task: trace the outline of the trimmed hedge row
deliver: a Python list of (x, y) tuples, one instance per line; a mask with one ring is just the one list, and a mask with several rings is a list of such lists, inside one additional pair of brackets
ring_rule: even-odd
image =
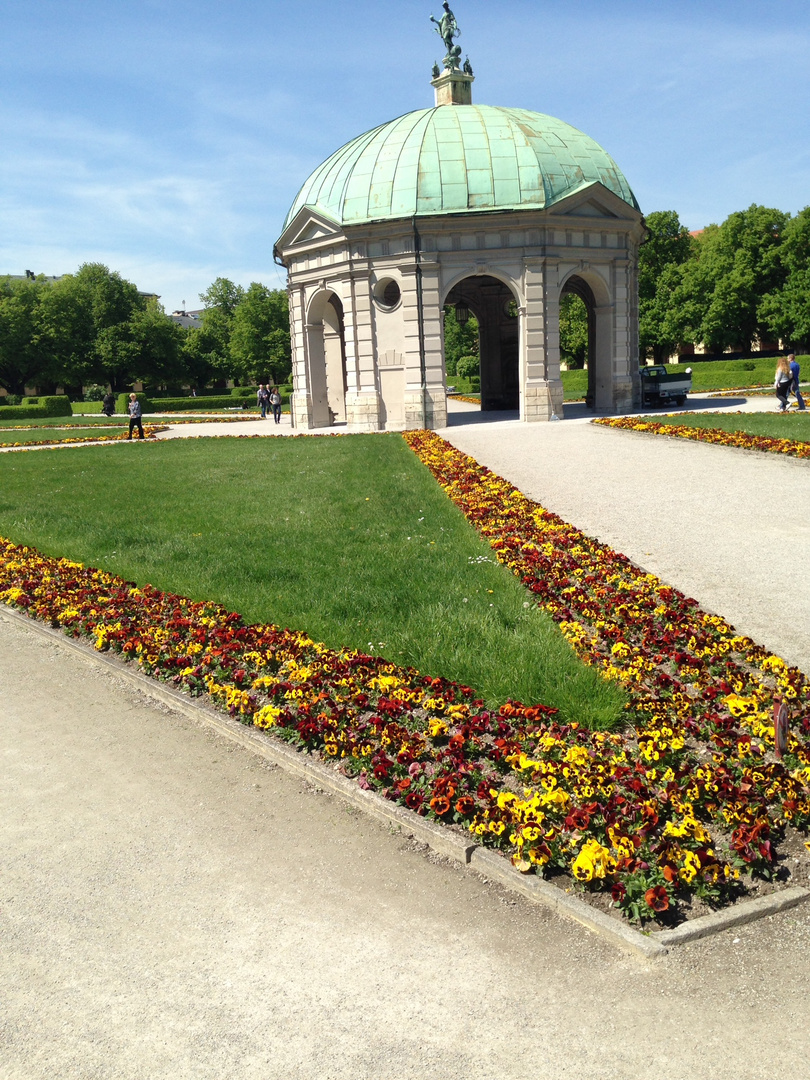
[(249, 397), (239, 398), (229, 395), (217, 395), (219, 396), (155, 399), (149, 401), (148, 412), (169, 412), (208, 411), (227, 408), (237, 408), (241, 406), (255, 406), (255, 397), (252, 401)]
[[(239, 407), (243, 402), (247, 406), (255, 406), (255, 400), (234, 398), (231, 394), (198, 398), (192, 397), (151, 399), (143, 392), (136, 394), (144, 414), (149, 413), (206, 411)], [(116, 405), (116, 412), (128, 414), (129, 393), (118, 394)]]
[(68, 395), (45, 395), (43, 396), (25, 398), (26, 404), (12, 406), (3, 406), (0, 410), (0, 419), (4, 420), (19, 419), (33, 419), (73, 415), (70, 401)]

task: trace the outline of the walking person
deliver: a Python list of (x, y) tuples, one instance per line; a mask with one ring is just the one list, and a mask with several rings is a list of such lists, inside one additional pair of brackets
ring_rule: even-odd
[(800, 366), (795, 357), (795, 354), (791, 353), (787, 357), (792, 378), (791, 389), (796, 398), (798, 409), (800, 411), (805, 411), (806, 407), (799, 385), (800, 379)]
[(776, 395), (780, 403), (778, 412), (784, 412), (788, 411), (789, 407), (788, 397), (793, 379), (787, 356), (779, 359), (776, 370), (774, 384)]
[(128, 406), (129, 418), (129, 428), (128, 439), (132, 439), (133, 428), (137, 426), (140, 441), (144, 439), (144, 432), (142, 422), (142, 415), (141, 406), (135, 393), (131, 393)]
[(110, 417), (114, 414), (115, 408), (115, 398), (111, 391), (109, 391), (103, 396), (102, 407), (102, 413), (108, 417)]
[(265, 419), (270, 396), (264, 384), (260, 384), (257, 393), (257, 404), (261, 411), (261, 418)]
[(274, 420), (276, 424), (280, 424), (281, 414), (281, 397), (277, 386), (273, 386), (269, 396), (269, 401), (272, 408)]

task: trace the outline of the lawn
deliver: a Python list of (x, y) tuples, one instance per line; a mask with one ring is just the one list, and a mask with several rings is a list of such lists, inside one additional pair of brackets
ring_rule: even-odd
[[(682, 374), (687, 366), (692, 368), (692, 392), (700, 392), (773, 385), (776, 362), (776, 358), (703, 362), (695, 361), (666, 365), (668, 372)], [(587, 370), (561, 371), (565, 400), (574, 400), (584, 398), (587, 388)], [(799, 356), (798, 360), (805, 376), (810, 375), (810, 357)]]
[(810, 441), (810, 412), (781, 414), (774, 411), (773, 413), (714, 413), (661, 415), (654, 418), (663, 425), (682, 426), (707, 429), (718, 429), (729, 432), (741, 431), (754, 436), (768, 436), (774, 438)]
[[(666, 365), (669, 372), (682, 373), (687, 365), (692, 368), (692, 381), (693, 391), (731, 389), (773, 385), (777, 359), (772, 357), (706, 362), (692, 361), (677, 365)], [(802, 369), (805, 379), (810, 373), (810, 356), (798, 356), (797, 359)]]
[(127, 418), (119, 414), (110, 418), (103, 416), (62, 416), (28, 419), (4, 419), (2, 407), (0, 410), (0, 431), (15, 428), (63, 428), (77, 426), (83, 427), (126, 426)]
[(44, 425), (30, 429), (8, 428), (0, 428), (0, 445), (35, 444), (45, 441), (57, 443), (62, 441), (86, 438), (91, 439), (104, 435), (114, 435), (128, 432), (128, 424), (119, 420), (119, 424), (91, 425), (82, 424), (60, 425)]
[(257, 440), (206, 439), (120, 447), (114, 452), (92, 447), (60, 455), (6, 455), (0, 462), (0, 534), (49, 554), (68, 557), (159, 589), (226, 605), (249, 620), (300, 629), (333, 647), (349, 646), (473, 686), (493, 705), (511, 698), (556, 706), (564, 716), (598, 728), (615, 725), (624, 705), (623, 693), (579, 661), (548, 615), (529, 605), (527, 593), (453, 506), (399, 436), (393, 435)]

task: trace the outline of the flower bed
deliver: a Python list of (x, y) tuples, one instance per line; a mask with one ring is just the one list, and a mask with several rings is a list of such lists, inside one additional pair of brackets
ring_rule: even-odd
[[(695, 428), (684, 425), (672, 425), (637, 417), (621, 417), (617, 418), (599, 418), (592, 421), (594, 424), (627, 430), (705, 442), (720, 445), (774, 453), (801, 458), (810, 458), (810, 443), (784, 438), (751, 435), (744, 432), (729, 432), (716, 428)], [(689, 414), (678, 414), (684, 416)]]
[[(625, 686), (630, 696), (626, 733), (592, 732), (556, 721), (553, 708), (508, 702), (496, 712), (485, 709), (473, 690), (356, 652), (330, 650), (301, 634), (262, 625), (246, 626), (239, 616), (220, 607), (134, 586), (106, 573), (0, 540), (0, 601), (137, 662), (144, 672), (220, 702), (233, 716), (325, 758), (364, 787), (447, 826), (469, 831), (478, 842), (503, 851), (520, 871), (570, 875), (588, 889), (606, 892), (619, 910), (636, 919), (657, 918), (696, 895), (717, 902), (739, 888), (741, 871), (769, 877), (776, 867), (777, 843), (790, 825), (803, 829), (810, 818), (810, 753), (804, 677), (621, 556), (572, 528), (430, 432), (409, 432), (405, 437), (449, 495), (556, 620), (579, 654)], [(786, 699), (793, 725), (788, 754), (782, 762), (774, 759), (770, 718), (775, 692)]]
[[(120, 434), (104, 434), (96, 436), (79, 436), (60, 439), (47, 439), (23, 442), (0, 443), (0, 449), (22, 449), (50, 447), (55, 448), (65, 445), (123, 441), (127, 441), (129, 436), (126, 428)], [(144, 438), (150, 438), (160, 432), (168, 430), (166, 426), (153, 424), (149, 425), (144, 424)], [(31, 426), (3, 430), (35, 430)], [(71, 430), (69, 427), (58, 430)]]
[[(451, 498), (492, 545), (500, 561), (511, 568), (551, 614), (579, 654), (625, 687), (630, 696), (627, 733), (606, 738), (551, 726), (538, 738), (536, 747), (510, 757), (516, 778), (526, 779), (528, 791), (560, 795), (562, 807), (552, 820), (562, 830), (562, 844), (547, 861), (560, 866), (564, 852), (573, 875), (591, 884), (608, 883), (618, 905), (636, 916), (673, 905), (684, 889), (718, 900), (742, 870), (769, 877), (777, 865), (775, 843), (789, 824), (805, 830), (810, 818), (810, 730), (805, 677), (679, 592), (527, 499), (515, 488), (433, 434), (413, 431), (405, 436)], [(792, 729), (788, 753), (781, 762), (774, 757), (772, 712), (776, 698), (787, 703)], [(528, 837), (511, 823), (517, 865), (542, 864)]]

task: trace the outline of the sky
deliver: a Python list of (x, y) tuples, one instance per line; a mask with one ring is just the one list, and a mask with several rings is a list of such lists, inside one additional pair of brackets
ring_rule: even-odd
[[(273, 261), (273, 248), (291, 203), (309, 174), (346, 141), (403, 113), (432, 106), (431, 67), (445, 51), (428, 17), (441, 14), (441, 0), (29, 0), (0, 0), (0, 273), (71, 273), (85, 262), (102, 262), (146, 291), (159, 293), (166, 310), (201, 307), (199, 296), (217, 277), (283, 288), (286, 275)], [(615, 158), (645, 212), (674, 209), (688, 228), (696, 230), (757, 202), (795, 214), (810, 202), (810, 2), (796, 0), (450, 0), (462, 33), (458, 41), (475, 69), (474, 103), (527, 108), (560, 118), (594, 138)]]

